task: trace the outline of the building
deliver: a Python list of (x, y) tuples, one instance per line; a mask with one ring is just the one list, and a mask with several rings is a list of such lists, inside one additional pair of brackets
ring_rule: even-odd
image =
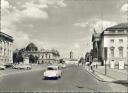
[(58, 51), (53, 49), (51, 50), (47, 50), (43, 49), (39, 50), (38, 49), (33, 43), (31, 43), (25, 48), (27, 49), (23, 52), (23, 56), (26, 57), (30, 57), (32, 55), (34, 57), (38, 58), (37, 62), (40, 63), (49, 64), (58, 63), (59, 61), (59, 56), (60, 56)]
[(73, 59), (73, 53), (74, 52), (70, 51), (70, 59)]
[(0, 63), (4, 64), (9, 63), (13, 63), (12, 58), (13, 54), (12, 50), (13, 52), (12, 47), (13, 41), (13, 37), (6, 34), (2, 32), (0, 32)]
[(100, 42), (99, 47), (100, 45), (99, 52), (102, 54), (100, 55), (103, 60), (106, 60), (106, 64), (110, 64), (110, 65), (112, 64), (120, 66), (118, 65), (122, 64), (120, 65), (128, 64), (128, 23), (122, 23), (117, 25), (116, 25), (108, 28), (102, 32), (100, 38), (101, 36), (101, 44)]

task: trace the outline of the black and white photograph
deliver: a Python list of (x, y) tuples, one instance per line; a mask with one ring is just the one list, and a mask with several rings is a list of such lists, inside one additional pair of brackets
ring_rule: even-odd
[(18, 93), (18, 92), (23, 93), (28, 92), (35, 93), (33, 92), (44, 93), (76, 93), (111, 92), (123, 92), (128, 93), (128, 0), (0, 0), (1, 4), (1, 10), (0, 12), (1, 16), (0, 37), (0, 93), (4, 92), (9, 93), (13, 92)]

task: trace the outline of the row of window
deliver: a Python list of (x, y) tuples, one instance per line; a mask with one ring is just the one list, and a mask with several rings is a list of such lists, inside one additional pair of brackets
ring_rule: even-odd
[[(118, 51), (119, 49), (119, 57), (122, 58), (123, 56), (123, 48), (119, 48)], [(112, 48), (110, 49), (111, 53), (111, 57), (114, 57), (114, 48)]]
[[(123, 39), (119, 39), (119, 43), (123, 43)], [(111, 38), (110, 43), (114, 43), (114, 39), (112, 39)]]
[[(11, 50), (7, 49), (9, 50), (4, 49), (3, 54), (6, 55), (10, 55), (11, 54)], [(2, 53), (2, 48), (0, 48), (0, 56)]]

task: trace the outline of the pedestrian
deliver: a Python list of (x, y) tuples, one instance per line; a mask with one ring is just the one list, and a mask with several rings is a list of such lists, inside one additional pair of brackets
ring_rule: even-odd
[(91, 70), (94, 74), (94, 65), (95, 64), (91, 63)]

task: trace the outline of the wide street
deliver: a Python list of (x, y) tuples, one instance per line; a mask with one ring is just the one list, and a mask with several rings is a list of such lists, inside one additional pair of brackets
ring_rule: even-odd
[(98, 81), (89, 74), (82, 67), (74, 66), (76, 65), (72, 65), (70, 66), (69, 66), (65, 69), (62, 70), (63, 74), (61, 78), (57, 80), (43, 80), (42, 76), (43, 74), (43, 70), (39, 70), (31, 71), (23, 73), (19, 73), (7, 75), (3, 77), (0, 77), (0, 91), (99, 91), (111, 91), (111, 89), (108, 85), (107, 83)]

